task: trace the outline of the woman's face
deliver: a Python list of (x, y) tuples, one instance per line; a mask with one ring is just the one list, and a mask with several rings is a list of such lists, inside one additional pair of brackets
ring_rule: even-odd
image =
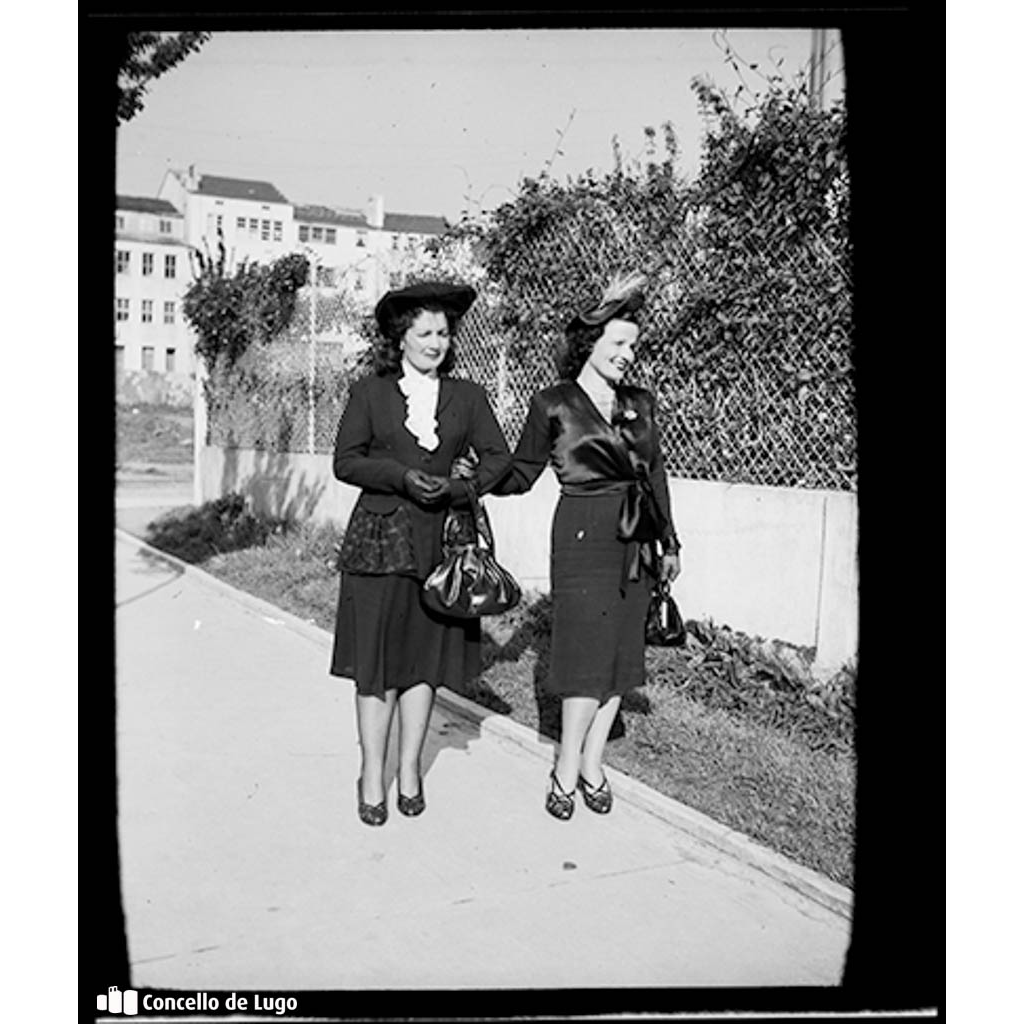
[(450, 347), (450, 339), (447, 318), (443, 312), (425, 310), (420, 312), (407, 330), (402, 340), (401, 347), (404, 358), (419, 372), (435, 376)]
[(612, 319), (606, 325), (602, 334), (596, 341), (586, 364), (611, 384), (619, 383), (630, 365), (636, 356), (634, 351), (639, 332), (638, 326), (631, 321)]

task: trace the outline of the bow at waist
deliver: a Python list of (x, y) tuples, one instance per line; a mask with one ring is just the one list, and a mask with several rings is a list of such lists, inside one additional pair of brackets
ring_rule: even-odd
[(660, 508), (648, 477), (629, 480), (598, 480), (564, 485), (561, 492), (568, 496), (601, 496), (619, 493), (623, 495), (616, 532), (617, 538), (625, 544), (620, 590), (624, 592), (628, 580), (640, 580), (641, 566), (647, 568), (653, 575), (656, 571), (657, 558), (654, 542), (661, 539), (663, 533)]

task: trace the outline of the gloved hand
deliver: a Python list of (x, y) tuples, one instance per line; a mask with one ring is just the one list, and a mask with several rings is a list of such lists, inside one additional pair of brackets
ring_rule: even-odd
[(451, 494), (451, 484), (450, 479), (423, 472), (417, 469), (409, 469), (404, 475), (404, 483), (406, 491), (413, 499), (424, 505), (435, 505), (449, 498)]

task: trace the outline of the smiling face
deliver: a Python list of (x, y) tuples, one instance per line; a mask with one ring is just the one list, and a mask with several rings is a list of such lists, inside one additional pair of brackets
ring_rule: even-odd
[(418, 314), (403, 336), (401, 346), (402, 355), (415, 370), (428, 375), (436, 375), (449, 350), (451, 342), (447, 317), (443, 312), (424, 310)]
[(639, 332), (637, 324), (627, 320), (612, 319), (605, 326), (603, 333), (595, 342), (586, 364), (603, 378), (611, 384), (618, 384), (635, 357), (635, 347)]

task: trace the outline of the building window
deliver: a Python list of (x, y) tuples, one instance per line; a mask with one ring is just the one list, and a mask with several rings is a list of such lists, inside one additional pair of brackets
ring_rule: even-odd
[(142, 370), (151, 371), (154, 369), (154, 348), (151, 346), (143, 346), (141, 351), (142, 359)]
[(325, 242), (328, 244), (336, 244), (337, 238), (337, 233), (335, 228), (327, 228), (325, 231)]
[(176, 364), (176, 350), (173, 348), (169, 348), (165, 350), (165, 367), (166, 371), (171, 373), (175, 372)]
[(125, 349), (123, 345), (115, 345), (115, 373), (120, 374), (124, 372), (125, 366)]
[(323, 287), (335, 287), (336, 281), (336, 268), (332, 267), (317, 266), (316, 285)]
[(392, 249), (394, 252), (399, 250), (399, 235), (391, 235)]
[(298, 231), (298, 237), (300, 242), (308, 242), (309, 238), (309, 229), (307, 225), (300, 225)]
[(129, 320), (129, 299), (120, 297), (116, 299), (116, 320), (121, 322)]
[(312, 237), (313, 241), (321, 241), (323, 238), (323, 228), (319, 226), (314, 226), (312, 229)]
[(357, 236), (356, 247), (366, 247), (366, 231), (357, 231)]
[(402, 273), (392, 271), (389, 276), (389, 288), (395, 289), (401, 287), (402, 283)]
[(119, 274), (125, 274), (129, 273), (129, 269), (130, 251), (118, 249), (116, 252), (116, 272)]
[(356, 275), (354, 282), (354, 291), (360, 292), (364, 290), (364, 283), (363, 279), (361, 275)]
[(259, 227), (259, 221), (255, 218), (249, 218), (249, 233), (252, 235), (257, 235)]
[(152, 253), (142, 253), (142, 272), (143, 276), (148, 276), (152, 275), (154, 262)]
[(161, 219), (159, 222), (159, 232), (165, 234), (170, 234), (173, 230), (173, 226), (171, 221)]
[(164, 324), (174, 324), (175, 320), (175, 303), (172, 301), (165, 301), (163, 308), (163, 320)]
[(283, 226), (281, 221), (273, 221), (273, 240), (277, 242), (282, 241), (283, 234)]
[(176, 255), (165, 255), (164, 270), (164, 274), (165, 278), (176, 278)]
[(142, 310), (141, 319), (143, 323), (151, 323), (153, 319), (153, 300), (143, 299), (142, 302)]
[(261, 240), (266, 241), (270, 240), (270, 224), (269, 220), (262, 220), (261, 225)]
[(115, 219), (116, 229), (123, 230), (125, 226), (125, 220), (124, 216), (120, 215), (115, 215)]
[(236, 229), (239, 231), (244, 231), (246, 224), (246, 217), (237, 217), (236, 222)]

